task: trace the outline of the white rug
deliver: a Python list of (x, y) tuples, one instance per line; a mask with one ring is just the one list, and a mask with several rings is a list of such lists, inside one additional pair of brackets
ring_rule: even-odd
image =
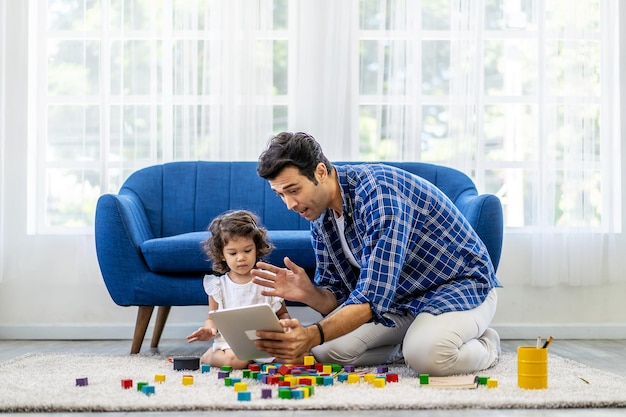
[[(272, 386), (272, 399), (261, 399), (261, 390), (270, 386), (245, 378), (252, 401), (239, 401), (233, 388), (225, 386), (223, 379), (218, 379), (216, 369), (204, 374), (199, 371), (173, 371), (173, 365), (166, 358), (155, 356), (107, 356), (40, 354), (27, 355), (0, 364), (0, 412), (150, 411), (277, 409), (316, 409), (339, 410), (374, 409), (556, 408), (626, 407), (626, 379), (552, 354), (549, 357), (549, 388), (544, 390), (524, 390), (517, 387), (516, 354), (504, 353), (500, 363), (495, 367), (477, 375), (499, 379), (499, 388), (488, 389), (484, 385), (472, 390), (420, 389), (418, 376), (403, 365), (390, 367), (390, 372), (399, 373), (399, 382), (377, 388), (365, 382), (354, 384), (336, 382), (331, 386), (315, 386), (314, 396), (303, 399), (278, 399), (276, 386)], [(155, 386), (155, 393), (150, 396), (136, 390), (136, 383), (145, 381)], [(193, 375), (194, 385), (182, 385), (182, 375)], [(133, 379), (133, 389), (122, 389), (121, 379)], [(155, 374), (165, 374), (166, 380), (162, 383), (154, 383)], [(88, 386), (76, 386), (76, 378), (87, 378)], [(241, 377), (241, 371), (234, 371), (231, 377)]]

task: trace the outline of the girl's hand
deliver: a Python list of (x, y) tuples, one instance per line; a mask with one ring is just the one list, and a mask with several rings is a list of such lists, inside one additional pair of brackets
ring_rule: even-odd
[(189, 343), (197, 341), (208, 341), (213, 339), (217, 335), (218, 329), (205, 327), (201, 327), (186, 337)]

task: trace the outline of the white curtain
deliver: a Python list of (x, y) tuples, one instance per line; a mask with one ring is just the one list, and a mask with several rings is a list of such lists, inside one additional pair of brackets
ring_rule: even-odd
[[(542, 120), (546, 137), (543, 145), (545, 153), (542, 169), (544, 176), (542, 186), (538, 191), (536, 210), (547, 221), (533, 235), (533, 266), (532, 283), (536, 285), (549, 285), (560, 283), (575, 285), (594, 285), (618, 280), (624, 273), (615, 269), (611, 261), (623, 256), (616, 248), (616, 239), (621, 215), (614, 201), (622, 196), (611, 191), (621, 189), (619, 157), (620, 153), (619, 128), (620, 103), (619, 98), (619, 42), (609, 34), (618, 32), (618, 2), (604, 1), (600, 3), (601, 22), (606, 31), (599, 35), (595, 27), (585, 27), (580, 30), (582, 37), (561, 44), (547, 42), (544, 52), (545, 60), (559, 66), (559, 60), (575, 54), (581, 58), (579, 67), (563, 71), (560, 79), (545, 77), (546, 89), (557, 89), (560, 85), (575, 86), (580, 95), (577, 100), (567, 100), (546, 104)], [(580, 21), (588, 14), (597, 13), (591, 2), (560, 2), (552, 11), (563, 20)], [(553, 217), (555, 203), (568, 207), (568, 217), (558, 220)], [(593, 223), (595, 202), (601, 198), (602, 223)], [(597, 76), (602, 80), (600, 89), (595, 82)], [(603, 149), (599, 159), (596, 152), (597, 146)], [(594, 47), (602, 41), (602, 48)], [(561, 196), (555, 193), (562, 189)]]
[[(499, 103), (506, 103), (509, 96), (529, 96), (523, 105), (514, 102), (504, 111), (503, 158), (523, 168), (506, 173), (506, 185), (502, 191), (508, 225), (525, 220), (532, 247), (532, 272), (527, 280), (535, 286), (572, 285), (593, 285), (623, 279), (624, 274), (614, 268), (620, 256), (616, 244), (616, 237), (621, 230), (621, 195), (619, 79), (618, 2), (606, 0), (599, 3), (588, 1), (573, 2), (547, 1), (542, 4), (546, 9), (519, 10), (520, 2), (504, 2), (503, 17), (506, 25), (536, 24), (537, 37), (534, 67), (524, 67), (517, 48), (503, 39), (504, 55), (503, 90)], [(484, 38), (483, 1), (453, 0), (451, 23), (451, 105), (450, 128), (456, 150), (450, 164), (470, 173), (475, 165), (481, 173), (489, 163), (479, 151), (485, 136), (484, 126), (486, 103)], [(533, 131), (539, 139), (532, 146), (535, 157), (525, 158), (530, 152), (520, 144), (524, 127), (523, 108), (531, 108)], [(536, 85), (529, 87), (520, 83), (523, 70), (536, 73)], [(532, 204), (525, 208), (521, 190), (530, 186)], [(593, 13), (599, 13), (600, 28), (585, 24)], [(524, 174), (524, 168), (532, 168), (537, 174)]]
[(2, 282), (4, 275), (3, 269), (4, 265), (4, 240), (5, 232), (4, 228), (5, 216), (1, 214), (5, 212), (4, 184), (5, 172), (5, 166), (4, 159), (6, 154), (5, 147), (5, 140), (6, 130), (5, 126), (6, 106), (6, 24), (7, 15), (6, 10), (8, 0), (0, 0), (0, 282)]
[[(75, 244), (87, 259), (94, 256), (82, 240), (91, 240), (93, 208), (100, 193), (115, 192), (133, 170), (151, 164), (183, 159), (255, 160), (270, 136), (280, 130), (306, 130), (319, 139), (331, 160), (418, 160), (455, 166), (474, 178), (481, 192), (496, 192), (505, 204), (507, 229), (526, 234), (532, 247), (532, 271), (526, 282), (537, 285), (589, 285), (626, 276), (608, 268), (618, 256), (615, 235), (621, 230), (620, 193), (619, 46), (615, 37), (618, 21), (617, 0), (567, 2), (554, 0), (541, 2), (464, 0), (436, 1), (238, 0), (142, 1), (71, 2), (31, 0), (27, 6), (38, 10), (26, 31), (37, 34), (38, 50), (29, 53), (40, 60), (28, 64), (37, 75), (34, 118), (29, 126), (38, 128), (28, 145), (29, 165), (36, 168), (27, 187), (29, 231), (37, 241), (41, 234), (80, 235)], [(507, 29), (488, 27), (485, 9), (502, 3)], [(0, 78), (5, 83), (7, 0), (0, 0), (3, 21)], [(521, 62), (507, 39), (518, 34), (532, 57)], [(581, 4), (598, 4), (600, 28), (575, 25), (597, 10), (581, 8)], [(502, 44), (504, 59), (495, 65), (485, 50), (498, 51)], [(73, 26), (67, 23), (71, 6), (79, 8)], [(558, 90), (576, 85), (580, 94), (564, 95)], [(582, 64), (572, 69), (564, 64), (573, 56)], [(288, 15), (277, 16), (276, 7), (288, 7)], [(12, 227), (3, 213), (0, 228)], [(76, 52), (70, 60), (62, 52)], [(276, 58), (276, 53), (288, 56), (284, 61)], [(7, 199), (0, 187), (0, 203)], [(493, 107), (502, 113), (494, 120)], [(537, 25), (526, 32), (523, 24)], [(68, 220), (67, 213), (82, 213)]]
[(352, 119), (357, 67), (354, 58), (356, 52), (356, 14), (358, 10), (353, 1), (319, 0), (301, 0), (292, 3), (295, 7), (293, 24), (295, 39), (294, 47), (295, 57), (290, 62), (296, 69), (292, 83), (294, 93), (289, 103), (291, 108), (289, 124), (295, 130), (309, 132), (321, 142), (328, 157), (334, 160), (343, 159), (358, 159), (358, 134)]

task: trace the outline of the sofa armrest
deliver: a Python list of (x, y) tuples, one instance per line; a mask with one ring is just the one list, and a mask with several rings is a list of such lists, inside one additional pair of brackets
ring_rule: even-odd
[(497, 271), (502, 251), (504, 228), (503, 213), (501, 202), (498, 197), (492, 194), (470, 195), (466, 194), (455, 200), (455, 204), (460, 210), (475, 230), (486, 246), (493, 264), (495, 270)]
[(104, 194), (98, 200), (95, 213), (95, 239), (97, 256), (104, 281), (111, 296), (118, 305), (131, 305), (132, 294), (136, 286), (135, 280), (142, 274), (149, 271), (141, 254), (140, 245), (153, 235), (148, 224), (147, 217), (140, 202), (132, 196), (124, 195)]

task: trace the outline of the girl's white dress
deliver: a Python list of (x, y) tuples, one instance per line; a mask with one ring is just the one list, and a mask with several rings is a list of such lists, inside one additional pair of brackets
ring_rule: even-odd
[[(206, 293), (214, 298), (218, 305), (218, 310), (222, 309), (262, 303), (266, 303), (270, 305), (275, 313), (282, 307), (283, 298), (275, 296), (264, 296), (261, 293), (265, 288), (251, 281), (245, 284), (239, 284), (232, 281), (227, 274), (221, 276), (211, 275), (205, 275), (203, 285)], [(231, 348), (219, 331), (213, 341), (213, 351)], [(263, 360), (269, 358), (259, 358)]]

